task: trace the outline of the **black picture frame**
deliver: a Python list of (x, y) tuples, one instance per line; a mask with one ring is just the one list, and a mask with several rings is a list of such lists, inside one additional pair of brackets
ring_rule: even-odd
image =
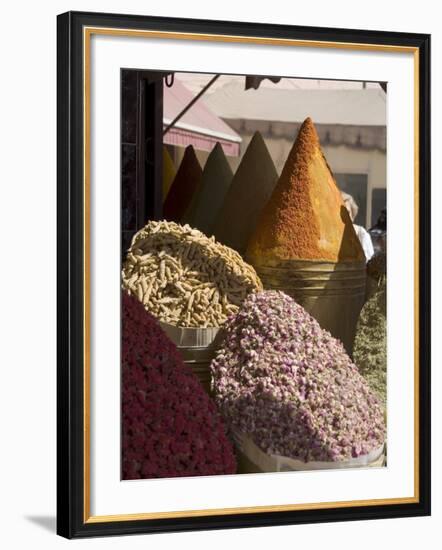
[[(57, 218), (57, 363), (57, 531), (60, 536), (71, 538), (146, 533), (234, 528), (419, 516), (430, 515), (430, 206), (430, 36), (426, 34), (403, 33), (248, 23), (75, 12), (69, 12), (58, 16), (57, 61), (57, 179), (58, 183)], [(83, 67), (84, 27), (100, 27), (258, 37), (337, 43), (414, 47), (419, 58), (419, 102), (418, 106), (419, 124), (419, 205), (418, 241), (419, 245), (419, 381), (419, 484), (418, 499), (413, 503), (358, 506), (305, 510), (212, 515), (197, 517), (180, 517), (93, 522), (85, 516), (84, 457), (84, 405), (85, 401), (84, 358), (84, 235), (85, 213), (83, 207), (84, 132), (83, 113), (84, 102)]]

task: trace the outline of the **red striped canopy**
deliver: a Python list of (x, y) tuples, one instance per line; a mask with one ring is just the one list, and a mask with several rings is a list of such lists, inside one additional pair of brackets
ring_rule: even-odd
[[(196, 150), (211, 151), (218, 141), (227, 156), (239, 156), (240, 150), (241, 137), (219, 117), (205, 105), (204, 98), (200, 98), (166, 134), (163, 138), (164, 144), (183, 147), (193, 145)], [(176, 77), (172, 87), (164, 86), (164, 103), (163, 124), (166, 128), (182, 110), (187, 106), (194, 96)]]

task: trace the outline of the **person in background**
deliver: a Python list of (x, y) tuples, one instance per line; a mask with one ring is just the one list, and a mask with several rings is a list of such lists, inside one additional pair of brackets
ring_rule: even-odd
[(354, 221), (357, 215), (358, 211), (358, 207), (355, 201), (351, 195), (347, 193), (341, 191), (342, 198), (345, 206), (348, 212), (353, 223), (353, 226), (362, 246), (366, 259), (366, 263), (370, 260), (374, 253), (374, 249), (370, 235), (365, 228), (359, 225), (354, 224)]
[(375, 252), (381, 251), (385, 252), (386, 250), (387, 219), (387, 214), (386, 209), (382, 209), (379, 215), (378, 219), (376, 223), (369, 231), (375, 250)]

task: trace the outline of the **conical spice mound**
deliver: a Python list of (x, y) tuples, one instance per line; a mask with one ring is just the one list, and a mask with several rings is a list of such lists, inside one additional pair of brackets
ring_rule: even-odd
[(163, 145), (163, 189), (162, 187), (163, 193), (163, 203), (166, 198), (176, 174), (175, 166), (171, 157), (166, 147)]
[(209, 155), (204, 168), (201, 183), (195, 193), (188, 210), (182, 219), (182, 223), (186, 223), (198, 229), (207, 235), (211, 237), (213, 228), (214, 222), (221, 208), (233, 177), (232, 171), (229, 165), (221, 145), (217, 143)]
[(217, 240), (241, 253), (244, 253), (251, 235), (254, 231), (261, 211), (269, 199), (278, 179), (277, 172), (264, 140), (259, 132), (255, 132), (247, 148), (239, 166), (234, 176), (223, 204), (214, 226), (214, 235)]
[(261, 214), (257, 227), (249, 242), (246, 256), (252, 264), (263, 264), (274, 261), (285, 260), (318, 260), (334, 262), (343, 261), (364, 261), (364, 254), (334, 178), (320, 147), (318, 135), (311, 119), (307, 118), (302, 125), (284, 166), (282, 173), (269, 201)]
[(163, 217), (169, 221), (179, 221), (189, 206), (193, 196), (201, 181), (202, 169), (197, 158), (193, 147), (190, 144), (186, 149), (182, 160), (174, 180), (167, 195), (163, 209)]

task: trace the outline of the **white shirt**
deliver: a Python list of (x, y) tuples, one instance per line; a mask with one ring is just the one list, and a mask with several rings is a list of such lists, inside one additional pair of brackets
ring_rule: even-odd
[(374, 254), (374, 250), (370, 235), (369, 234), (364, 227), (354, 224), (353, 226), (359, 239), (364, 252), (366, 258), (366, 262), (368, 262)]

